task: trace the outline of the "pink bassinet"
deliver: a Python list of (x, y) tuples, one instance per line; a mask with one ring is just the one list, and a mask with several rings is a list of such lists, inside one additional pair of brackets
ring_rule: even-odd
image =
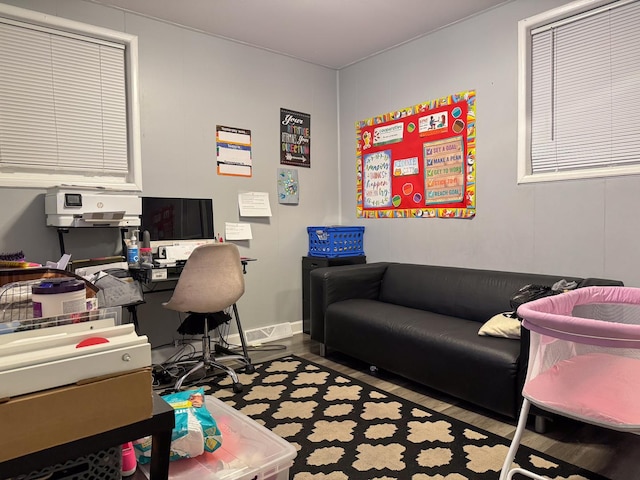
[(510, 469), (526, 424), (530, 404), (567, 417), (617, 430), (635, 432), (640, 430), (640, 288), (595, 286), (580, 289), (526, 303), (518, 308), (518, 315), (523, 318), (522, 326), (531, 331), (530, 357), (523, 393), (524, 400), (516, 432), (500, 476), (501, 480), (510, 479), (515, 472), (533, 478), (542, 478), (535, 474), (521, 469)]

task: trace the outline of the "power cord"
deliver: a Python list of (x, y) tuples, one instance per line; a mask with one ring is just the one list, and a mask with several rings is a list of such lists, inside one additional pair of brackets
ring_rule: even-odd
[[(184, 335), (179, 339), (174, 339), (173, 343), (168, 343), (154, 348), (173, 346), (178, 348), (168, 359), (161, 363), (153, 365), (152, 369), (153, 381), (153, 388), (157, 390), (165, 390), (170, 388), (198, 362), (200, 353), (193, 343), (194, 339)], [(213, 348), (217, 351), (216, 347), (232, 351), (241, 355), (244, 353), (241, 345), (228, 343), (228, 338), (230, 331), (230, 320), (216, 327), (218, 337)], [(199, 383), (209, 378), (224, 376), (224, 372), (212, 373), (202, 368), (200, 378), (189, 378), (189, 382), (182, 385), (186, 387)], [(259, 345), (247, 346), (247, 351), (279, 351), (288, 349), (286, 345), (279, 344)], [(182, 316), (178, 312), (178, 319), (182, 324)], [(230, 309), (226, 309), (227, 313), (230, 313)]]

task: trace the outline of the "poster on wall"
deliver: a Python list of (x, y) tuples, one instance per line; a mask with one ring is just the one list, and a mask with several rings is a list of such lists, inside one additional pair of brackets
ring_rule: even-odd
[(216, 125), (216, 132), (217, 175), (226, 175), (252, 177), (251, 137), (251, 131), (245, 129)]
[(278, 200), (280, 204), (299, 204), (299, 193), (298, 172), (294, 169), (279, 168), (277, 175), (278, 178), (277, 183)]
[(475, 119), (476, 91), (466, 91), (379, 116), (356, 122), (357, 159), (356, 200), (357, 217), (363, 218), (405, 218), (414, 217), (473, 218), (476, 212)]
[(298, 166), (310, 168), (310, 115), (282, 108), (280, 110), (280, 120), (281, 164)]

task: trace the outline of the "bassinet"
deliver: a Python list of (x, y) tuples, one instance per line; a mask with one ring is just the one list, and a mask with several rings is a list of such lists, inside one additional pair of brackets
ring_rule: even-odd
[(595, 286), (580, 289), (526, 303), (518, 308), (518, 314), (523, 320), (521, 325), (531, 331), (530, 357), (523, 393), (524, 400), (516, 431), (499, 479), (510, 479), (515, 472), (536, 479), (543, 478), (520, 468), (510, 469), (526, 425), (530, 404), (554, 413), (607, 428), (623, 431), (636, 432), (640, 429), (640, 288)]

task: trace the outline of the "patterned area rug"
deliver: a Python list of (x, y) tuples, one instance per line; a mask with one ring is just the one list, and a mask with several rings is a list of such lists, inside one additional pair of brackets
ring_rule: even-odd
[[(288, 356), (280, 359), (256, 365), (256, 373), (239, 375), (244, 391), (238, 394), (233, 394), (228, 377), (215, 384), (204, 385), (205, 390), (262, 424), (294, 445), (299, 452), (290, 471), (291, 480), (344, 480), (351, 479), (374, 480), (497, 480), (510, 443), (506, 439), (372, 387), (328, 368), (295, 356)], [(607, 480), (602, 477), (521, 445), (515, 461), (518, 465), (554, 480)]]

